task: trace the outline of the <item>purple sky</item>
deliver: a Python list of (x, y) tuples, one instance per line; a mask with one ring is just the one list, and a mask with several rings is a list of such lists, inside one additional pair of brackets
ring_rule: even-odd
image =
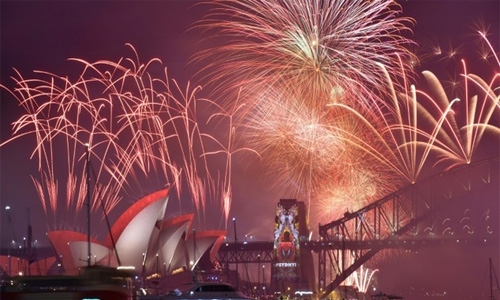
[[(203, 8), (188, 9), (195, 1), (170, 0), (162, 1), (10, 1), (2, 0), (0, 4), (0, 57), (1, 83), (8, 86), (14, 85), (9, 76), (14, 76), (13, 67), (29, 78), (34, 69), (50, 71), (59, 74), (70, 74), (75, 63), (66, 61), (72, 56), (91, 61), (103, 59), (115, 60), (131, 53), (124, 43), (132, 43), (144, 61), (158, 56), (168, 68), (170, 77), (184, 83), (192, 77), (195, 69), (186, 66), (187, 58), (199, 49), (199, 37), (194, 33), (185, 33), (186, 29), (203, 14)], [(447, 44), (447, 40), (464, 45), (464, 49), (474, 47), (473, 25), (480, 19), (491, 25), (490, 30), (493, 43), (499, 51), (499, 36), (500, 2), (480, 0), (462, 1), (409, 0), (402, 2), (404, 15), (416, 18), (415, 37), (417, 42), (436, 39)], [(498, 260), (499, 247), (492, 249), (475, 249), (473, 253), (463, 249), (425, 250), (426, 258), (418, 262), (407, 256), (386, 259), (387, 271), (379, 271), (380, 281), (388, 274), (384, 282), (389, 292), (405, 291), (409, 284), (419, 284), (440, 287), (440, 282), (449, 287), (467, 285), (458, 280), (454, 283), (453, 264), (463, 265), (454, 272), (470, 272), (464, 278), (482, 278), (489, 256), (496, 255), (497, 272), (500, 272)], [(34, 142), (29, 139), (22, 139), (23, 143), (17, 143), (0, 149), (0, 192), (2, 236), (6, 234), (6, 214), (3, 208), (10, 204), (17, 239), (25, 235), (27, 220), (27, 209), (30, 209), (35, 238), (46, 244), (44, 233), (47, 229), (41, 207), (29, 175), (36, 172), (36, 166), (28, 158)], [(234, 181), (234, 206), (230, 213), (238, 219), (238, 235), (250, 234), (261, 240), (271, 240), (276, 203), (280, 200), (270, 193), (270, 189), (243, 172), (236, 174)], [(23, 113), (2, 89), (0, 102), (1, 122), (0, 140), (3, 141), (11, 136), (11, 123)], [(424, 65), (431, 70), (446, 77), (449, 72), (439, 65)], [(260, 216), (266, 216), (256, 222), (253, 214), (247, 213), (254, 207), (258, 207)], [(445, 252), (449, 254), (437, 261), (429, 259)], [(447, 263), (443, 270), (432, 269), (437, 265)], [(484, 290), (480, 283), (474, 283), (476, 290)], [(477, 64), (470, 63), (470, 68), (479, 68)], [(313, 230), (317, 231), (317, 224), (310, 224)], [(396, 269), (394, 273), (396, 277), (391, 277), (390, 270)], [(404, 263), (409, 267), (402, 269), (398, 267)]]

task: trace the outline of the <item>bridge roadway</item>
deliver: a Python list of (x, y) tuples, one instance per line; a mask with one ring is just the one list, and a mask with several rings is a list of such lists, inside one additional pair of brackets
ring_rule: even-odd
[[(429, 247), (442, 245), (459, 246), (476, 246), (497, 245), (500, 241), (496, 235), (489, 238), (466, 238), (438, 237), (428, 236), (430, 237), (401, 238), (397, 238), (386, 240), (338, 241), (331, 241), (327, 242), (321, 241), (307, 241), (299, 243), (301, 251), (311, 251), (315, 253), (320, 253), (321, 251), (336, 250), (364, 250), (376, 248), (381, 249), (393, 249), (416, 250), (422, 247)], [(255, 241), (251, 242), (238, 242), (226, 243), (221, 246), (217, 254), (217, 259), (221, 264), (272, 263), (274, 258), (272, 241)]]

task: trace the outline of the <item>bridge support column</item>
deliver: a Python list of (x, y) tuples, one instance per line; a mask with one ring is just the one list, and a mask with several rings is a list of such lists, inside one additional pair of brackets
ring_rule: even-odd
[(322, 249), (318, 252), (318, 288), (323, 291), (326, 285), (326, 250)]

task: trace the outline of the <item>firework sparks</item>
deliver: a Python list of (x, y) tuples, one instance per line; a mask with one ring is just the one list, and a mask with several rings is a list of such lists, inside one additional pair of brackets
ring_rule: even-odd
[[(37, 157), (41, 178), (32, 178), (46, 214), (51, 214), (56, 224), (55, 212), (64, 205), (71, 216), (78, 215), (85, 201), (85, 179), (84, 156), (83, 146), (88, 143), (94, 174), (95, 185), (92, 200), (92, 207), (94, 214), (102, 201), (107, 213), (117, 205), (126, 194), (138, 188), (150, 186), (156, 179), (156, 188), (172, 183), (180, 202), (182, 189), (186, 188), (197, 211), (203, 213), (207, 200), (207, 191), (213, 190), (213, 177), (207, 160), (208, 154), (219, 153), (215, 150), (205, 149), (204, 139), (216, 140), (219, 147), (224, 144), (207, 132), (202, 132), (199, 122), (207, 123), (212, 117), (208, 116), (204, 122), (198, 111), (206, 111), (208, 102), (213, 112), (217, 107), (210, 101), (197, 99), (198, 86), (193, 89), (188, 85), (183, 91), (175, 80), (173, 89), (165, 70), (165, 79), (151, 76), (150, 70), (156, 64), (161, 64), (160, 60), (154, 59), (142, 65), (132, 46), (136, 59), (125, 59), (115, 62), (102, 60), (92, 63), (79, 59), (72, 59), (83, 66), (83, 70), (76, 81), (46, 72), (35, 72), (42, 78), (24, 79), (19, 73), (15, 80), (17, 88), (10, 92), (27, 112), (13, 125), (13, 138), (3, 142), (2, 146), (25, 136), (35, 137), (37, 145), (33, 151), (32, 157)], [(227, 178), (231, 174), (230, 164), (224, 171), (224, 201), (221, 205), (223, 216), (227, 219), (230, 207), (231, 183)], [(235, 152), (231, 145), (225, 153), (229, 155)], [(76, 218), (68, 217), (67, 221), (72, 220), (77, 224)], [(67, 195), (64, 203), (60, 194)]]
[[(353, 183), (357, 180), (351, 177), (359, 172), (346, 172), (346, 170), (363, 170), (365, 180), (380, 183), (382, 177), (388, 182), (398, 182), (390, 172), (378, 172), (372, 168), (359, 168), (359, 161), (364, 160), (365, 166), (387, 156), (379, 144), (382, 139), (365, 136), (362, 130), (365, 124), (343, 112), (331, 109), (328, 105), (340, 103), (367, 112), (382, 102), (382, 97), (388, 93), (384, 73), (386, 69), (397, 78), (406, 78), (416, 58), (406, 47), (414, 44), (403, 36), (412, 20), (399, 16), (402, 8), (393, 1), (380, 1), (376, 2), (352, 1), (347, 5), (342, 1), (315, 2), (311, 1), (222, 1), (210, 2), (210, 11), (204, 19), (194, 25), (194, 29), (204, 30), (224, 39), (224, 44), (215, 46), (199, 53), (194, 57), (193, 62), (202, 62), (207, 65), (201, 71), (215, 91), (227, 95), (236, 90), (241, 93), (246, 106), (242, 113), (248, 145), (260, 153), (264, 162), (275, 176), (278, 193), (308, 199), (309, 204), (320, 195), (325, 195), (325, 187), (344, 186), (342, 194), (347, 195), (347, 189), (356, 190), (357, 197), (348, 199), (358, 205), (366, 204), (375, 194), (372, 185), (361, 186)], [(360, 144), (348, 140), (353, 138), (352, 131), (358, 132), (357, 139), (375, 141), (370, 151), (378, 153), (368, 156), (365, 150), (360, 148)]]
[(498, 114), (500, 97), (499, 93), (500, 83), (500, 62), (487, 38), (484, 32), (478, 31), (484, 44), (488, 45), (489, 50), (493, 59), (487, 68), (493, 71), (493, 76), (489, 83), (480, 76), (468, 72), (465, 60), (461, 60), (463, 73), (461, 73), (463, 90), (461, 97), (449, 99), (443, 87), (435, 75), (428, 71), (422, 72), (431, 92), (418, 91), (420, 103), (428, 115), (434, 115), (432, 123), (437, 125), (428, 137), (433, 148), (438, 154), (439, 158), (438, 163), (446, 162), (445, 170), (458, 165), (470, 163), (484, 135), (490, 132), (496, 137), (500, 132), (494, 118), (496, 111)]
[[(258, 104), (249, 116), (247, 136), (265, 160), (278, 175), (273, 177), (282, 179), (278, 185), (289, 191), (297, 188), (296, 194), (313, 201), (313, 209), (328, 220), (342, 215), (346, 210), (359, 208), (409, 183), (415, 183), (424, 169), (440, 165), (444, 171), (456, 166), (470, 163), (484, 134), (498, 134), (498, 128), (491, 120), (499, 108), (498, 75), (494, 76), (492, 81), (488, 83), (476, 75), (463, 72), (464, 99), (449, 99), (436, 76), (427, 70), (423, 74), (430, 87), (430, 93), (412, 86), (402, 91), (396, 90), (387, 72), (386, 77), (391, 96), (386, 103), (370, 111), (340, 103), (335, 103), (328, 106), (331, 112), (325, 111), (321, 114), (306, 107), (299, 96), (288, 93), (269, 92), (260, 94)], [(429, 165), (429, 157), (438, 157), (437, 162)], [(459, 101), (465, 110), (464, 114), (456, 108)], [(472, 86), (477, 93), (472, 96), (468, 93)]]
[[(259, 153), (253, 149), (245, 147), (238, 147), (236, 139), (236, 133), (237, 127), (234, 123), (234, 120), (237, 116), (238, 111), (243, 108), (244, 104), (239, 104), (236, 100), (228, 112), (222, 107), (218, 106), (219, 113), (214, 113), (208, 120), (208, 122), (213, 122), (217, 118), (222, 118), (227, 120), (228, 134), (227, 145), (220, 144), (221, 142), (210, 135), (203, 135), (217, 144), (220, 150), (207, 152), (203, 155), (209, 156), (223, 153), (226, 157), (225, 166), (222, 183), (222, 189), (221, 202), (223, 205), (223, 209), (225, 216), (225, 220), (227, 221), (229, 217), (229, 212), (231, 207), (232, 197), (232, 185), (231, 181), (232, 177), (232, 161), (233, 155), (243, 151), (254, 154), (259, 157), (260, 157)], [(225, 222), (225, 226), (227, 226), (227, 222)], [(212, 104), (216, 104), (212, 102)]]
[(378, 269), (373, 270), (362, 266), (359, 269), (349, 276), (347, 280), (346, 280), (348, 285), (351, 285), (357, 287), (360, 292), (367, 293), (374, 275), (378, 270)]
[(195, 28), (211, 31), (224, 38), (225, 44), (197, 54), (193, 61), (212, 61), (203, 71), (207, 71), (209, 81), (223, 91), (243, 88), (247, 92), (258, 90), (274, 89), (293, 90), (307, 100), (303, 104), (313, 110), (322, 111), (327, 103), (339, 101), (367, 101), (376, 95), (375, 89), (382, 92), (383, 79), (377, 64), (383, 64), (391, 73), (402, 75), (400, 65), (401, 61), (407, 70), (415, 57), (404, 47), (413, 43), (402, 36), (412, 20), (398, 16), (402, 9), (393, 1), (342, 1), (307, 1), (248, 0), (244, 1), (221, 0), (210, 3), (213, 7), (205, 19), (196, 24)]

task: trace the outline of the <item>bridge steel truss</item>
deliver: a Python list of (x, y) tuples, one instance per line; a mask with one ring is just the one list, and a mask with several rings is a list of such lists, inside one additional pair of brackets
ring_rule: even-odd
[(218, 262), (222, 264), (253, 263), (273, 263), (273, 242), (262, 241), (264, 242), (254, 242), (244, 243), (246, 242), (226, 243), (222, 244), (218, 252)]
[[(500, 230), (497, 224), (492, 224), (492, 232), (485, 230), (472, 234), (465, 232), (456, 232), (463, 227), (461, 221), (444, 218), (442, 212), (445, 211), (444, 215), (449, 215), (448, 209), (453, 210), (454, 204), (465, 203), (473, 197), (483, 197), (482, 192), (489, 192), (491, 187), (496, 188), (496, 193), (500, 194), (500, 156), (471, 164), (441, 173), (403, 188), (355, 212), (345, 214), (343, 218), (319, 226), (320, 241), (301, 241), (300, 246), (303, 251), (312, 251), (318, 254), (318, 286), (323, 292), (323, 299), (336, 288), (352, 273), (383, 249), (404, 249), (413, 250), (434, 245), (468, 245), (479, 246), (498, 242), (498, 237), (491, 234)], [(267, 241), (258, 242), (234, 242), (222, 244), (217, 255), (220, 264), (274, 263), (273, 242)], [(326, 285), (327, 264), (331, 267), (336, 275), (335, 279)], [(350, 260), (346, 259), (346, 253), (350, 254)], [(464, 235), (468, 238), (460, 240)], [(496, 201), (497, 209), (500, 204)]]
[[(436, 228), (435, 224), (442, 224), (447, 222), (435, 222), (443, 220), (443, 210), (452, 207), (459, 202), (468, 200), (472, 197), (482, 197), (481, 192), (488, 186), (498, 189), (499, 182), (499, 157), (490, 159), (449, 170), (405, 187), (353, 213), (346, 212), (343, 218), (319, 226), (319, 233), (322, 246), (318, 248), (318, 279), (319, 286), (323, 291), (323, 299), (334, 290), (350, 275), (382, 249), (402, 247), (420, 239), (429, 240), (429, 235), (439, 234), (441, 239), (451, 238), (455, 233), (453, 228), (457, 228), (462, 226), (447, 226), (441, 229)], [(326, 274), (328, 260), (337, 277), (326, 286)], [(484, 231), (481, 234), (488, 238), (488, 232)], [(448, 223), (460, 221), (448, 219)]]

